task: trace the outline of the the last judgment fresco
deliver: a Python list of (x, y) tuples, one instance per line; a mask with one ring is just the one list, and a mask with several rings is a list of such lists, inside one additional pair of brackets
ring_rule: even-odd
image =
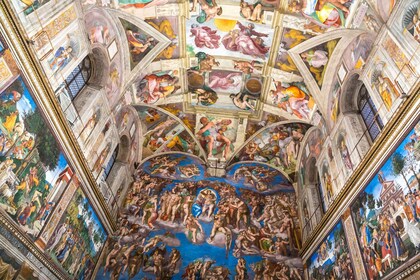
[(118, 223), (119, 229), (116, 235), (111, 237), (102, 265), (98, 272), (96, 279), (302, 279), (303, 265), (297, 255), (301, 245), (300, 233), (294, 192), (290, 183), (274, 168), (258, 163), (250, 163), (232, 166), (228, 170), (225, 178), (210, 177), (206, 173), (204, 167), (198, 159), (182, 154), (166, 154), (151, 158), (139, 167), (135, 175), (135, 180), (126, 197), (125, 206), (119, 216)]

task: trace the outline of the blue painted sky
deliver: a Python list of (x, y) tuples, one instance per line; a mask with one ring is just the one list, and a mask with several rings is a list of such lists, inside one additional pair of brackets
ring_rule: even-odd
[[(93, 212), (89, 221), (87, 217), (86, 218), (84, 221), (85, 226), (86, 226), (92, 223), (94, 225), (93, 228), (100, 232), (105, 236), (105, 240), (107, 235), (104, 228), (95, 211), (92, 207), (87, 198), (85, 196), (84, 201), (84, 202), (88, 202), (88, 211)], [(91, 248), (92, 252), (94, 252), (93, 256), (91, 257), (96, 257), (97, 253), (99, 252), (96, 250), (100, 248), (95, 248), (93, 240), (93, 234), (91, 237), (91, 243), (89, 244)]]
[[(335, 245), (334, 232), (343, 230), (342, 229), (342, 225), (341, 221), (340, 221), (329, 234), (322, 242), (325, 242), (325, 240), (329, 240), (330, 244), (331, 242), (331, 247), (328, 253), (329, 253), (330, 258), (331, 262), (335, 262), (336, 256), (333, 254), (334, 252)], [(309, 270), (312, 271), (314, 267), (319, 267), (320, 265), (318, 262), (318, 250), (320, 247), (319, 245), (317, 249), (315, 252), (310, 258), (310, 265)], [(329, 261), (325, 262), (328, 263), (328, 262)]]
[(58, 178), (58, 176), (64, 169), (68, 164), (67, 165), (67, 161), (64, 156), (62, 152), (60, 152), (59, 158), (58, 165), (54, 170), (50, 170), (46, 172), (46, 175), (47, 181), (51, 183), (52, 184), (54, 184), (56, 179)]
[[(406, 157), (407, 152), (404, 148), (405, 145), (411, 141), (410, 137), (414, 134), (414, 130), (411, 130), (409, 134), (408, 134), (397, 148), (391, 155), (385, 163), (380, 169), (384, 174), (387, 181), (393, 180), (400, 185), (403, 189), (406, 194), (408, 189), (404, 180), (401, 175), (396, 176), (393, 172), (392, 165), (392, 156), (397, 152)], [(366, 187), (365, 192), (369, 194), (373, 194), (376, 199), (378, 198), (382, 188), (379, 182), (377, 174), (374, 177)], [(414, 174), (410, 174), (407, 179), (412, 175)]]
[(26, 85), (23, 81), (21, 77), (20, 77), (13, 83), (19, 83), (21, 84), (23, 88), (22, 97), (16, 104), (17, 110), (19, 111), (20, 119), (23, 119), (24, 114), (26, 114), (35, 110), (37, 106), (36, 105)]

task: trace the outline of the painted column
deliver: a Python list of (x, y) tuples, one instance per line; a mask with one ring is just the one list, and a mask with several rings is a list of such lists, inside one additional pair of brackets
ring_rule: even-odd
[(355, 272), (354, 274), (357, 280), (361, 280), (368, 279), (365, 270), (363, 263), (362, 256), (358, 246), (358, 242), (350, 213), (350, 208), (348, 208), (342, 217), (343, 225), (345, 233), (347, 237), (348, 244), (350, 253), (352, 258), (353, 265)]

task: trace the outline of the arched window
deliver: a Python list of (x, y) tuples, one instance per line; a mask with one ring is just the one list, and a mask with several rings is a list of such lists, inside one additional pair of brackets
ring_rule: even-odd
[(72, 99), (73, 100), (84, 87), (85, 87), (91, 76), (91, 70), (92, 64), (90, 59), (87, 55), (82, 62), (75, 68), (65, 80), (65, 86), (68, 91), (69, 92)]
[(113, 166), (114, 165), (118, 155), (119, 146), (118, 144), (114, 151), (106, 166), (104, 170), (103, 177), (105, 181), (108, 177)]
[(374, 141), (377, 137), (381, 131), (384, 125), (377, 111), (376, 107), (373, 102), (364, 84), (359, 91), (359, 96), (358, 107), (361, 115), (366, 126), (372, 141)]

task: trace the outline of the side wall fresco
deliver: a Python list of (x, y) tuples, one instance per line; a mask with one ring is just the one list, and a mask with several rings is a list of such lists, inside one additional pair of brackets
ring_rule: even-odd
[[(372, 33), (362, 34), (352, 42), (344, 53), (340, 63), (329, 94), (326, 120), (328, 133), (316, 162), (321, 184), (319, 188), (325, 209), (327, 210), (360, 163), (374, 142), (369, 132), (372, 127), (367, 127), (359, 109), (359, 96), (365, 87), (374, 107), (377, 112), (377, 121), (384, 127), (401, 106), (408, 94), (413, 94), (413, 87), (419, 83), (420, 65), (419, 61), (420, 45), (414, 30), (413, 18), (418, 10), (418, 1), (405, 0), (391, 5), (389, 11), (385, 13), (382, 9), (384, 5), (380, 3), (373, 5), (376, 11), (367, 10), (367, 15), (379, 14), (382, 18), (389, 19), (388, 24), (369, 25), (377, 35), (376, 39), (367, 40), (362, 38), (375, 38)], [(308, 216), (312, 217), (317, 210), (309, 210)], [(302, 183), (298, 181), (299, 188), (303, 187)], [(302, 161), (297, 166), (304, 166)], [(302, 196), (301, 205), (304, 201)], [(329, 174), (331, 179), (327, 180)], [(327, 185), (330, 192), (326, 190)]]
[[(5, 74), (0, 77), (0, 147), (0, 211), (20, 230), (19, 235), (27, 237), (32, 247), (37, 246), (43, 253), (42, 258), (47, 260), (48, 253), (54, 260), (57, 268), (70, 278), (85, 279), (93, 270), (101, 250), (107, 237), (107, 233), (102, 224), (80, 186), (77, 176), (67, 160), (67, 156), (53, 133), (48, 121), (38, 105), (38, 101), (29, 87), (26, 78), (21, 72), (2, 34), (0, 34), (0, 60), (1, 64), (0, 72)], [(23, 258), (15, 262), (1, 252), (2, 259), (7, 273), (0, 278), (18, 277), (17, 273), (30, 273), (22, 279), (31, 279), (31, 272), (23, 262)], [(27, 250), (27, 256), (39, 268), (44, 267), (36, 256)], [(53, 274), (46, 276), (41, 275), (41, 279), (55, 279)], [(54, 247), (49, 244), (55, 243)]]
[[(420, 123), (416, 123), (415, 127), (405, 136), (375, 174), (371, 180), (353, 202), (343, 216), (343, 220), (338, 223), (312, 255), (307, 259), (307, 271), (310, 279), (326, 279), (332, 277), (336, 279), (347, 279), (352, 272), (356, 279), (381, 279), (394, 276), (401, 271), (401, 267), (412, 264), (419, 259), (420, 231), (420, 208), (419, 178), (420, 154)], [(351, 253), (351, 260), (347, 260), (347, 253)], [(347, 265), (350, 261), (352, 265), (351, 271)]]

